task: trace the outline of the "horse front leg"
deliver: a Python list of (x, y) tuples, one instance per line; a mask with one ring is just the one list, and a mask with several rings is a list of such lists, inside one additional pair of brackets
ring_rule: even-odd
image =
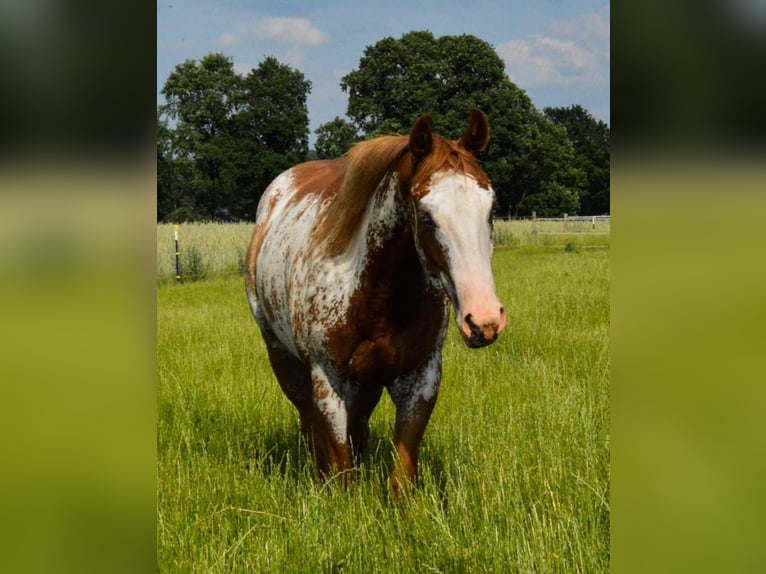
[(396, 459), (393, 473), (390, 480), (390, 485), (395, 498), (399, 499), (406, 490), (416, 482), (418, 468), (419, 448), (437, 398), (441, 376), (441, 353), (437, 350), (423, 366), (412, 373), (397, 379), (388, 389), (396, 408), (396, 418), (394, 434), (395, 455)]
[(324, 370), (316, 365), (311, 370), (313, 403), (310, 424), (311, 445), (319, 475), (325, 479), (337, 474), (344, 485), (353, 481), (352, 466), (348, 437), (348, 416), (347, 409), (348, 399), (342, 391), (341, 385), (333, 385)]
[(358, 390), (354, 399), (349, 417), (349, 441), (355, 463), (360, 465), (362, 455), (369, 439), (369, 420), (372, 413), (377, 405), (382, 394), (383, 386), (371, 385), (369, 387)]

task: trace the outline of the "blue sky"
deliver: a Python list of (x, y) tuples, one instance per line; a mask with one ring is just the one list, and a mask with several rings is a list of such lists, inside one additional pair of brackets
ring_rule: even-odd
[(157, 101), (162, 104), (161, 87), (176, 65), (187, 59), (199, 59), (210, 52), (221, 52), (232, 58), (237, 71), (245, 74), (269, 55), (301, 71), (313, 83), (308, 102), (312, 145), (316, 127), (338, 116), (345, 117), (348, 96), (339, 87), (341, 77), (357, 67), (365, 48), (388, 36), (398, 38), (411, 30), (430, 30), (435, 36), (472, 34), (490, 43), (506, 64), (506, 71), (513, 82), (527, 92), (536, 107), (582, 105), (598, 119), (610, 123), (609, 66), (609, 1), (555, 0), (513, 1), (391, 0), (364, 2), (358, 0), (281, 2), (232, 0), (160, 0), (158, 4), (157, 37)]

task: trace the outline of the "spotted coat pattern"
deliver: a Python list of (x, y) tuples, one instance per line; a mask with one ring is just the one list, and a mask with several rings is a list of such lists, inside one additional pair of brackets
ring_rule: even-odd
[(469, 346), (476, 347), (492, 343), (505, 326), (505, 314), (495, 294), (490, 264), (492, 247), (490, 214), (494, 195), (486, 175), (478, 167), (474, 155), (485, 147), (489, 132), (485, 117), (474, 110), (468, 130), (458, 142), (432, 135), (429, 116), (419, 119), (408, 136), (381, 138), (358, 146), (340, 160), (310, 162), (293, 167), (276, 178), (261, 198), (247, 260), (246, 285), (249, 304), (267, 345), (270, 360), (280, 386), (299, 411), (302, 429), (311, 445), (319, 473), (325, 477), (337, 473), (345, 483), (351, 479), (352, 458), (360, 454), (369, 435), (369, 417), (386, 388), (396, 407), (395, 443), (397, 462), (391, 484), (396, 494), (416, 477), (418, 448), (438, 395), (441, 376), (441, 355), (451, 303), (460, 332)]

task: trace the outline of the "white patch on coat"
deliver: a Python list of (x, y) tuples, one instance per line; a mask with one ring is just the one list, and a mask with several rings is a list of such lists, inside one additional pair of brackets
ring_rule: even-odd
[[(422, 365), (411, 373), (397, 378), (389, 387), (389, 393), (396, 407), (396, 419), (411, 420), (415, 415), (418, 402), (430, 402), (436, 398), (440, 386), (442, 367), (441, 350), (442, 340), (439, 340), (434, 351)], [(445, 328), (447, 318), (445, 316)]]
[(328, 376), (320, 366), (314, 365), (311, 371), (312, 382), (314, 386), (314, 394), (317, 407), (319, 411), (329, 425), (334, 437), (338, 443), (343, 444), (347, 442), (348, 417), (345, 403), (343, 399), (335, 390), (330, 383)]
[[(263, 302), (263, 314), (270, 328), (283, 345), (295, 356), (299, 356), (292, 326), (292, 306), (291, 284), (294, 274), (301, 272), (300, 259), (303, 251), (311, 239), (311, 235), (320, 207), (319, 196), (311, 195), (299, 202), (291, 202), (295, 192), (292, 170), (289, 170), (277, 178), (262, 197), (258, 212), (258, 220), (268, 218), (268, 225), (258, 254), (256, 284), (257, 298)], [(261, 208), (265, 205), (271, 206), (270, 213)], [(256, 223), (263, 224), (263, 220)]]
[(495, 286), (490, 262), (493, 250), (489, 218), (494, 197), (493, 190), (482, 188), (474, 178), (466, 174), (441, 172), (433, 175), (429, 182), (430, 190), (421, 200), (419, 208), (428, 212), (437, 226), (436, 237), (445, 252), (450, 270), (450, 277), (440, 277), (442, 283), (456, 307), (456, 318), (459, 324), (466, 309), (460, 309), (474, 304), (500, 306), (495, 294)]
[[(259, 219), (268, 217), (260, 213), (262, 204), (273, 205), (258, 258), (256, 285), (259, 299), (265, 298), (269, 312), (266, 318), (270, 328), (286, 348), (297, 357), (318, 358), (326, 352), (327, 332), (346, 318), (351, 298), (358, 288), (361, 276), (368, 263), (368, 250), (380, 248), (403, 220), (404, 211), (396, 200), (397, 180), (393, 175), (382, 180), (367, 207), (359, 228), (344, 251), (334, 257), (323, 257), (321, 253), (310, 252), (312, 248), (321, 251), (323, 245), (312, 238), (324, 206), (318, 195), (309, 194), (299, 202), (290, 202), (296, 191), (291, 170), (277, 178), (264, 195), (259, 206)], [(305, 329), (301, 330), (295, 328), (302, 318)]]

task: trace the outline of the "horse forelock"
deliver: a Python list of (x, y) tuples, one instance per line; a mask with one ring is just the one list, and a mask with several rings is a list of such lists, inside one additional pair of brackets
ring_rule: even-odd
[(489, 179), (484, 171), (480, 167), (476, 158), (472, 153), (460, 146), (458, 141), (448, 140), (442, 137), (434, 136), (432, 152), (421, 160), (413, 177), (411, 185), (413, 193), (419, 197), (426, 195), (429, 191), (427, 184), (436, 173), (449, 170), (459, 173), (463, 173), (474, 178), (481, 188), (488, 189), (490, 185)]

